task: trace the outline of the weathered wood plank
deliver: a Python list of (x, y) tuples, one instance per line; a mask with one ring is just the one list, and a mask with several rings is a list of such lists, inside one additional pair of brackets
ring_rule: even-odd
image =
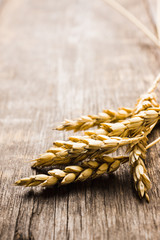
[[(50, 130), (65, 118), (74, 118), (83, 114), (96, 113), (104, 108), (111, 108), (116, 109), (120, 106), (132, 107), (139, 96), (148, 89), (153, 79), (159, 73), (160, 57), (159, 50), (134, 26), (100, 0), (88, 1), (83, 1), (22, 0), (3, 1), (0, 13), (0, 85), (1, 92), (0, 97), (0, 150), (1, 154), (0, 163), (0, 239), (6, 240), (15, 239), (32, 239), (36, 240), (57, 239), (158, 239), (160, 222), (159, 216), (160, 212), (159, 163), (159, 152), (158, 145), (148, 151), (148, 162), (149, 174), (154, 186), (150, 192), (151, 204), (139, 201), (132, 185), (128, 166), (123, 166), (118, 172), (111, 176), (105, 176), (91, 182), (71, 184), (65, 187), (42, 190), (39, 188), (32, 190), (13, 187), (13, 182), (21, 177), (28, 176), (34, 173), (26, 161), (31, 159), (43, 152), (52, 144), (53, 140), (66, 138), (70, 133), (57, 132)], [(144, 4), (137, 1), (124, 0), (123, 4), (135, 14), (140, 17), (143, 22), (153, 30), (153, 26), (150, 19), (146, 14)], [(155, 129), (150, 137), (150, 141), (159, 136), (159, 130)]]

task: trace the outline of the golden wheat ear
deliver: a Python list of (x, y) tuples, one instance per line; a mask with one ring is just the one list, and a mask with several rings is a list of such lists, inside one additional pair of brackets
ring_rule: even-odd
[(40, 186), (44, 187), (51, 186), (56, 185), (54, 184), (64, 185), (78, 181), (84, 181), (88, 179), (93, 179), (99, 177), (104, 174), (107, 173), (111, 173), (119, 169), (120, 165), (129, 161), (129, 157), (128, 156), (124, 156), (110, 157), (105, 155), (100, 158), (99, 158), (92, 160), (82, 162), (81, 166), (77, 165), (72, 165), (68, 166), (63, 170), (59, 169), (55, 169), (48, 171), (49, 175), (43, 174), (41, 174), (33, 176), (27, 178), (23, 178), (19, 180), (15, 183), (15, 185), (20, 186), (31, 187)]
[(66, 119), (61, 125), (56, 128), (56, 130), (64, 130), (68, 131), (72, 130), (75, 132), (89, 129), (96, 126), (99, 127), (101, 123), (108, 122), (108, 123), (113, 122), (117, 122), (127, 118), (131, 116), (133, 111), (133, 109), (122, 107), (124, 108), (119, 108), (118, 111), (110, 110), (111, 109), (103, 110), (103, 112), (96, 115), (81, 116), (81, 117), (75, 120), (70, 120)]

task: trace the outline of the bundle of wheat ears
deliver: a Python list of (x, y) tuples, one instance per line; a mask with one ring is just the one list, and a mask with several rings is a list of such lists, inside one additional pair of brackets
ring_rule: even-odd
[[(144, 95), (139, 98), (136, 105), (133, 109), (124, 108), (120, 108), (117, 112), (113, 110), (105, 110), (97, 115), (90, 115), (81, 117), (76, 120), (67, 120), (60, 126), (55, 129), (60, 130), (72, 130), (76, 131), (85, 130), (97, 125), (97, 129), (84, 131), (83, 135), (77, 136), (72, 136), (66, 141), (55, 141), (52, 147), (46, 151), (46, 153), (40, 155), (40, 157), (34, 160), (32, 167), (37, 168), (52, 166), (53, 169), (48, 171), (48, 174), (39, 174), (18, 180), (15, 184), (21, 186), (31, 187), (40, 185), (44, 187), (51, 186), (56, 184), (63, 185), (78, 181), (83, 181), (96, 178), (106, 173), (110, 174), (118, 169), (120, 165), (129, 162), (134, 182), (135, 188), (141, 198), (145, 197), (149, 202), (148, 192), (151, 187), (151, 183), (149, 178), (147, 172), (144, 162), (146, 158), (146, 150), (155, 143), (159, 141), (159, 139), (147, 146), (147, 136), (152, 130), (160, 118), (160, 105), (157, 103), (154, 91), (160, 79), (160, 74), (156, 79), (151, 89)], [(127, 145), (126, 155), (113, 157), (110, 154), (114, 152), (121, 147)], [(64, 169), (58, 169), (53, 166), (65, 165)]]
[[(121, 108), (117, 111), (111, 110), (105, 110), (97, 115), (82, 116), (76, 120), (66, 120), (61, 125), (55, 129), (60, 130), (85, 131), (81, 136), (72, 136), (66, 141), (55, 141), (52, 147), (34, 161), (33, 167), (36, 168), (52, 167), (53, 169), (49, 170), (47, 174), (39, 174), (18, 180), (15, 184), (21, 186), (31, 187), (36, 186), (41, 186), (45, 187), (57, 184), (62, 185), (68, 184), (77, 181), (83, 181), (96, 178), (106, 173), (110, 174), (119, 169), (120, 165), (129, 162), (130, 167), (133, 178), (135, 188), (140, 198), (145, 197), (149, 203), (148, 191), (151, 189), (151, 183), (144, 162), (146, 159), (146, 150), (160, 140), (160, 137), (147, 146), (148, 142), (147, 137), (160, 119), (160, 106), (157, 102), (155, 92), (157, 85), (160, 80), (160, 73), (147, 93), (142, 96), (138, 99), (137, 103), (133, 109), (125, 108)], [(103, 0), (133, 23), (160, 49), (160, 40), (153, 34), (134, 16), (118, 3), (114, 0)], [(111, 154), (121, 147), (127, 145), (126, 155), (113, 157)], [(93, 127), (97, 127), (97, 129), (89, 130)], [(156, 28), (159, 29), (159, 23)], [(59, 164), (59, 168), (54, 168), (58, 166)], [(65, 165), (64, 169), (61, 167)]]

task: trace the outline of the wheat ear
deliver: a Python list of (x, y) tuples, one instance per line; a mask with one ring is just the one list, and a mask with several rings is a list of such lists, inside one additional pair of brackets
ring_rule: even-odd
[[(153, 86), (152, 88), (152, 92), (145, 94), (140, 98), (135, 106), (134, 110), (129, 108), (119, 108), (119, 110), (117, 112), (113, 110), (103, 110), (103, 112), (98, 114), (99, 115), (93, 115), (83, 116), (79, 118), (76, 120), (65, 120), (61, 125), (56, 128), (56, 130), (64, 130), (68, 131), (70, 130), (74, 130), (75, 132), (83, 130), (86, 130), (92, 127), (97, 126), (99, 127), (101, 123), (105, 123), (118, 122), (123, 120), (127, 118), (132, 116), (133, 113), (137, 113), (150, 107), (157, 107), (157, 105), (155, 95), (153, 92)], [(136, 108), (136, 112), (135, 110)]]
[[(137, 134), (143, 130), (145, 126), (145, 124), (151, 124), (152, 126), (152, 119), (154, 122), (154, 118), (158, 118), (157, 113), (160, 110), (159, 105), (156, 100), (156, 96), (154, 92), (159, 80), (159, 76), (158, 76), (152, 86), (148, 91), (148, 93), (141, 96), (138, 100), (133, 110), (133, 114), (132, 117), (127, 119), (120, 122), (112, 123), (103, 123), (101, 124), (101, 128), (95, 130), (91, 130), (85, 131), (85, 134), (91, 137), (92, 138), (96, 138), (96, 135), (103, 134), (103, 135), (114, 136), (119, 136), (123, 137), (124, 136), (129, 137)], [(156, 114), (155, 115), (155, 116), (152, 115)], [(150, 122), (149, 120), (150, 117)]]
[(101, 123), (106, 123), (117, 122), (125, 119), (132, 116), (132, 114), (137, 114), (137, 113), (150, 107), (157, 107), (158, 105), (156, 101), (155, 93), (153, 92), (157, 86), (157, 85), (160, 80), (160, 73), (156, 78), (152, 86), (148, 91), (148, 93), (143, 95), (138, 99), (137, 103), (134, 108), (134, 110), (129, 108), (121, 108), (117, 111), (112, 110), (108, 109), (109, 110), (103, 110), (103, 112), (98, 114), (99, 115), (93, 115), (83, 116), (79, 118), (76, 120), (65, 120), (61, 125), (56, 128), (56, 130), (64, 130), (68, 131), (70, 130), (74, 130), (75, 132), (83, 130), (86, 130), (92, 127), (97, 126), (99, 127)]
[(39, 158), (34, 160), (35, 162), (32, 167), (42, 167), (55, 165), (60, 164), (67, 164), (81, 161), (89, 157), (95, 158), (95, 157), (106, 154), (111, 153), (117, 150), (119, 147), (136, 142), (137, 142), (144, 137), (142, 136), (137, 136), (133, 138), (110, 137), (102, 135), (98, 135), (99, 139), (100, 140), (95, 140), (88, 137), (82, 136), (78, 137), (78, 136), (71, 137), (69, 138), (73, 141), (55, 141), (53, 147), (49, 149), (46, 153), (42, 154), (41, 154)]
[(145, 136), (145, 137), (138, 142), (138, 143), (130, 145), (128, 150), (130, 151), (129, 158), (130, 165), (131, 167), (131, 171), (133, 175), (134, 182), (135, 188), (138, 193), (139, 197), (141, 198), (145, 196), (146, 199), (149, 203), (149, 199), (148, 192), (151, 188), (151, 182), (147, 174), (147, 170), (145, 166), (144, 162), (146, 158), (147, 144), (148, 139), (147, 136), (152, 130), (156, 124), (155, 122), (154, 124), (150, 126), (146, 129)]
[(80, 131), (82, 130), (86, 130), (92, 127), (97, 126), (104, 122), (113, 122), (120, 121), (127, 118), (131, 116), (133, 110), (129, 108), (119, 108), (119, 110), (118, 111), (110, 110), (103, 110), (103, 112), (96, 115), (81, 116), (81, 117), (75, 120), (70, 120), (66, 119), (62, 124), (62, 125), (57, 127), (56, 130), (64, 130), (68, 131), (70, 130), (74, 130), (74, 132)]
[[(138, 134), (155, 123), (157, 123), (160, 117), (160, 107), (156, 100), (156, 96), (154, 92), (153, 91), (155, 90), (160, 79), (160, 75), (158, 75), (158, 76), (155, 80), (151, 88), (149, 89), (147, 94), (141, 96), (138, 100), (133, 112), (133, 116), (129, 119), (123, 121), (119, 123), (102, 123), (101, 125), (105, 130), (107, 135), (110, 136), (117, 136), (126, 137), (134, 136)], [(85, 133), (88, 134), (92, 134), (92, 130), (91, 132)], [(94, 135), (94, 130), (93, 133)]]
[(151, 187), (151, 183), (149, 178), (147, 174), (147, 170), (146, 169), (143, 161), (145, 160), (146, 156), (146, 149), (147, 141), (141, 141), (138, 143), (133, 147), (129, 156), (129, 159), (131, 167), (131, 171), (133, 175), (133, 177), (135, 188), (138, 193), (139, 197), (141, 198), (145, 196), (148, 202), (149, 202), (149, 200), (148, 191), (149, 191)]
[(156, 25), (157, 33), (159, 41), (160, 41), (160, 1), (158, 0), (157, 1), (157, 14)]
[(55, 169), (48, 171), (48, 175), (44, 174), (34, 175), (36, 176), (31, 176), (27, 178), (23, 178), (19, 180), (15, 183), (15, 185), (22, 186), (31, 187), (40, 185), (41, 186), (45, 187), (55, 185), (55, 184), (64, 185), (77, 181), (84, 181), (88, 179), (93, 179), (99, 177), (105, 173), (110, 173), (116, 171), (120, 166), (122, 164), (128, 161), (130, 159), (129, 158), (125, 156), (115, 157), (104, 156), (104, 157), (97, 159), (93, 161), (84, 161), (81, 166), (76, 165), (68, 166), (63, 170), (59, 169)]
[(122, 123), (103, 123), (102, 126), (103, 130), (101, 129), (86, 131), (85, 134), (93, 138), (98, 138), (96, 137), (100, 134), (106, 135), (111, 137), (114, 136), (127, 137), (131, 137), (135, 136), (143, 131), (145, 131), (146, 128), (150, 126), (154, 123), (157, 123), (160, 118), (160, 108), (155, 108), (153, 109), (149, 109), (145, 111), (141, 111), (141, 112), (135, 115), (131, 118), (121, 122)]

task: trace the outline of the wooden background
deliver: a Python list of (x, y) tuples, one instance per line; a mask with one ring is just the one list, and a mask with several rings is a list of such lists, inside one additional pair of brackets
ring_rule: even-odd
[[(6, 240), (15, 239), (27, 240), (76, 239), (80, 240), (121, 239), (159, 239), (160, 229), (160, 189), (159, 185), (160, 169), (160, 153), (158, 144), (148, 151), (147, 165), (153, 185), (150, 195), (151, 200), (150, 204), (139, 200), (133, 188), (128, 166), (124, 166), (112, 176), (105, 176), (93, 181), (73, 184), (63, 187), (40, 190), (40, 188), (28, 189), (13, 186), (14, 182), (20, 178), (34, 174), (27, 161), (36, 157), (52, 145), (53, 140), (66, 138), (70, 133), (52, 131), (52, 128), (59, 124), (64, 118), (74, 118), (86, 113), (97, 113), (104, 108), (111, 108), (116, 109), (120, 106), (132, 107), (140, 95), (146, 91), (160, 70), (160, 51), (135, 27), (101, 0), (64, 0), (58, 1), (54, 0), (0, 0), (0, 7), (0, 154), (0, 239)], [(155, 34), (155, 1), (121, 0), (122, 4), (139, 18)], [(158, 128), (153, 131), (149, 139), (151, 141), (160, 135)]]

